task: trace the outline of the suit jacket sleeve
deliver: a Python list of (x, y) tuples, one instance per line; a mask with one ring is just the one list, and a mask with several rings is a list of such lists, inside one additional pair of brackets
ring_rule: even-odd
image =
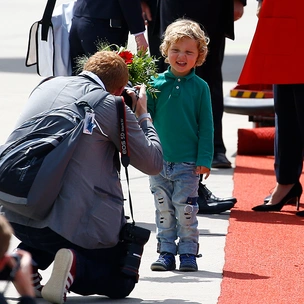
[(144, 20), (142, 16), (142, 12), (140, 0), (133, 0), (132, 2), (124, 0), (119, 0), (120, 7), (124, 17), (128, 25), (130, 33), (134, 34), (146, 31), (145, 30), (145, 25)]

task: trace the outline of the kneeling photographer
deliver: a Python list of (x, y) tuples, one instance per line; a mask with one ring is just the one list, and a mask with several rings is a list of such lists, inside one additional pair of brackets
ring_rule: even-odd
[[(33, 290), (31, 275), (32, 275), (31, 256), (28, 252), (21, 250), (17, 250), (12, 254), (8, 254), (8, 250), (13, 230), (7, 220), (0, 214), (0, 278), (1, 281), (7, 281), (6, 288), (11, 280), (21, 296), (19, 304), (35, 304), (36, 302), (34, 299), (34, 288)], [(5, 290), (0, 292), (0, 304), (5, 304), (7, 303), (4, 297), (5, 295)]]
[[(38, 113), (73, 103), (81, 98), (85, 101), (85, 94), (92, 91), (96, 93), (91, 101), (94, 106), (94, 128), (90, 134), (84, 132), (81, 136), (66, 169), (62, 186), (49, 214), (44, 219), (33, 219), (4, 208), (5, 215), (13, 227), (16, 236), (21, 242), (18, 247), (31, 253), (33, 262), (33, 276), (38, 279), (35, 282), (35, 294), (52, 303), (65, 303), (68, 291), (81, 295), (104, 295), (111, 298), (125, 298), (132, 292), (138, 280), (138, 270), (144, 245), (148, 240), (150, 231), (126, 223), (124, 208), (124, 196), (121, 183), (119, 154), (127, 145), (130, 165), (148, 175), (156, 175), (162, 170), (163, 160), (161, 143), (147, 111), (147, 102), (145, 85), (139, 86), (138, 100), (134, 91), (130, 92), (135, 110), (120, 103), (121, 108), (117, 108), (116, 96), (121, 96), (129, 80), (128, 67), (122, 58), (114, 51), (99, 51), (87, 59), (81, 73), (77, 76), (53, 78), (42, 83), (32, 92), (17, 122), (17, 126)], [(54, 262), (52, 272), (45, 285), (41, 286), (41, 277), (39, 270), (46, 270)], [(120, 116), (120, 112), (124, 112), (124, 119)], [(105, 97), (104, 91), (111, 93)], [(127, 135), (123, 141), (122, 134)], [(121, 132), (123, 126), (125, 133)]]

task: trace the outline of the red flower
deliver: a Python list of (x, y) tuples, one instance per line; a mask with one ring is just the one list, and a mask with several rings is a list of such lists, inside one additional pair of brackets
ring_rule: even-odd
[(129, 51), (121, 51), (119, 54), (119, 55), (123, 60), (124, 58), (125, 63), (128, 64), (132, 64), (133, 60), (133, 54)]

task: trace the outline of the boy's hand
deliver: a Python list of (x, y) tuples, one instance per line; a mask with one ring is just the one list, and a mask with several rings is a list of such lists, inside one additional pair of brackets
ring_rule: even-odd
[(209, 177), (210, 173), (210, 169), (206, 167), (202, 166), (197, 166), (196, 169), (196, 174), (204, 175), (204, 179), (207, 179)]

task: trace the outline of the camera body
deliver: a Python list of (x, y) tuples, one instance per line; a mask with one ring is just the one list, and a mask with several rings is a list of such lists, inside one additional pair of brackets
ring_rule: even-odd
[(134, 276), (137, 282), (139, 277), (138, 272), (140, 264), (143, 251), (145, 245), (149, 239), (151, 231), (147, 229), (140, 227), (136, 226), (133, 224), (128, 223), (121, 229), (120, 237), (121, 241), (125, 242), (126, 246), (126, 250), (127, 252), (125, 257), (123, 261), (122, 272), (129, 276)]
[(16, 264), (13, 269), (10, 266), (6, 265), (0, 272), (0, 280), (11, 281), (13, 281), (18, 270), (19, 270), (20, 266), (20, 256), (16, 254), (12, 254), (11, 257), (15, 259), (16, 263)]
[(132, 98), (129, 94), (128, 95), (126, 91), (129, 90), (134, 91), (136, 95), (136, 96), (138, 100), (139, 94), (138, 96), (139, 92), (136, 88), (134, 88), (131, 82), (129, 81), (125, 87), (122, 93), (122, 95), (127, 106), (129, 106), (133, 111), (132, 102), (133, 104), (132, 99)]

